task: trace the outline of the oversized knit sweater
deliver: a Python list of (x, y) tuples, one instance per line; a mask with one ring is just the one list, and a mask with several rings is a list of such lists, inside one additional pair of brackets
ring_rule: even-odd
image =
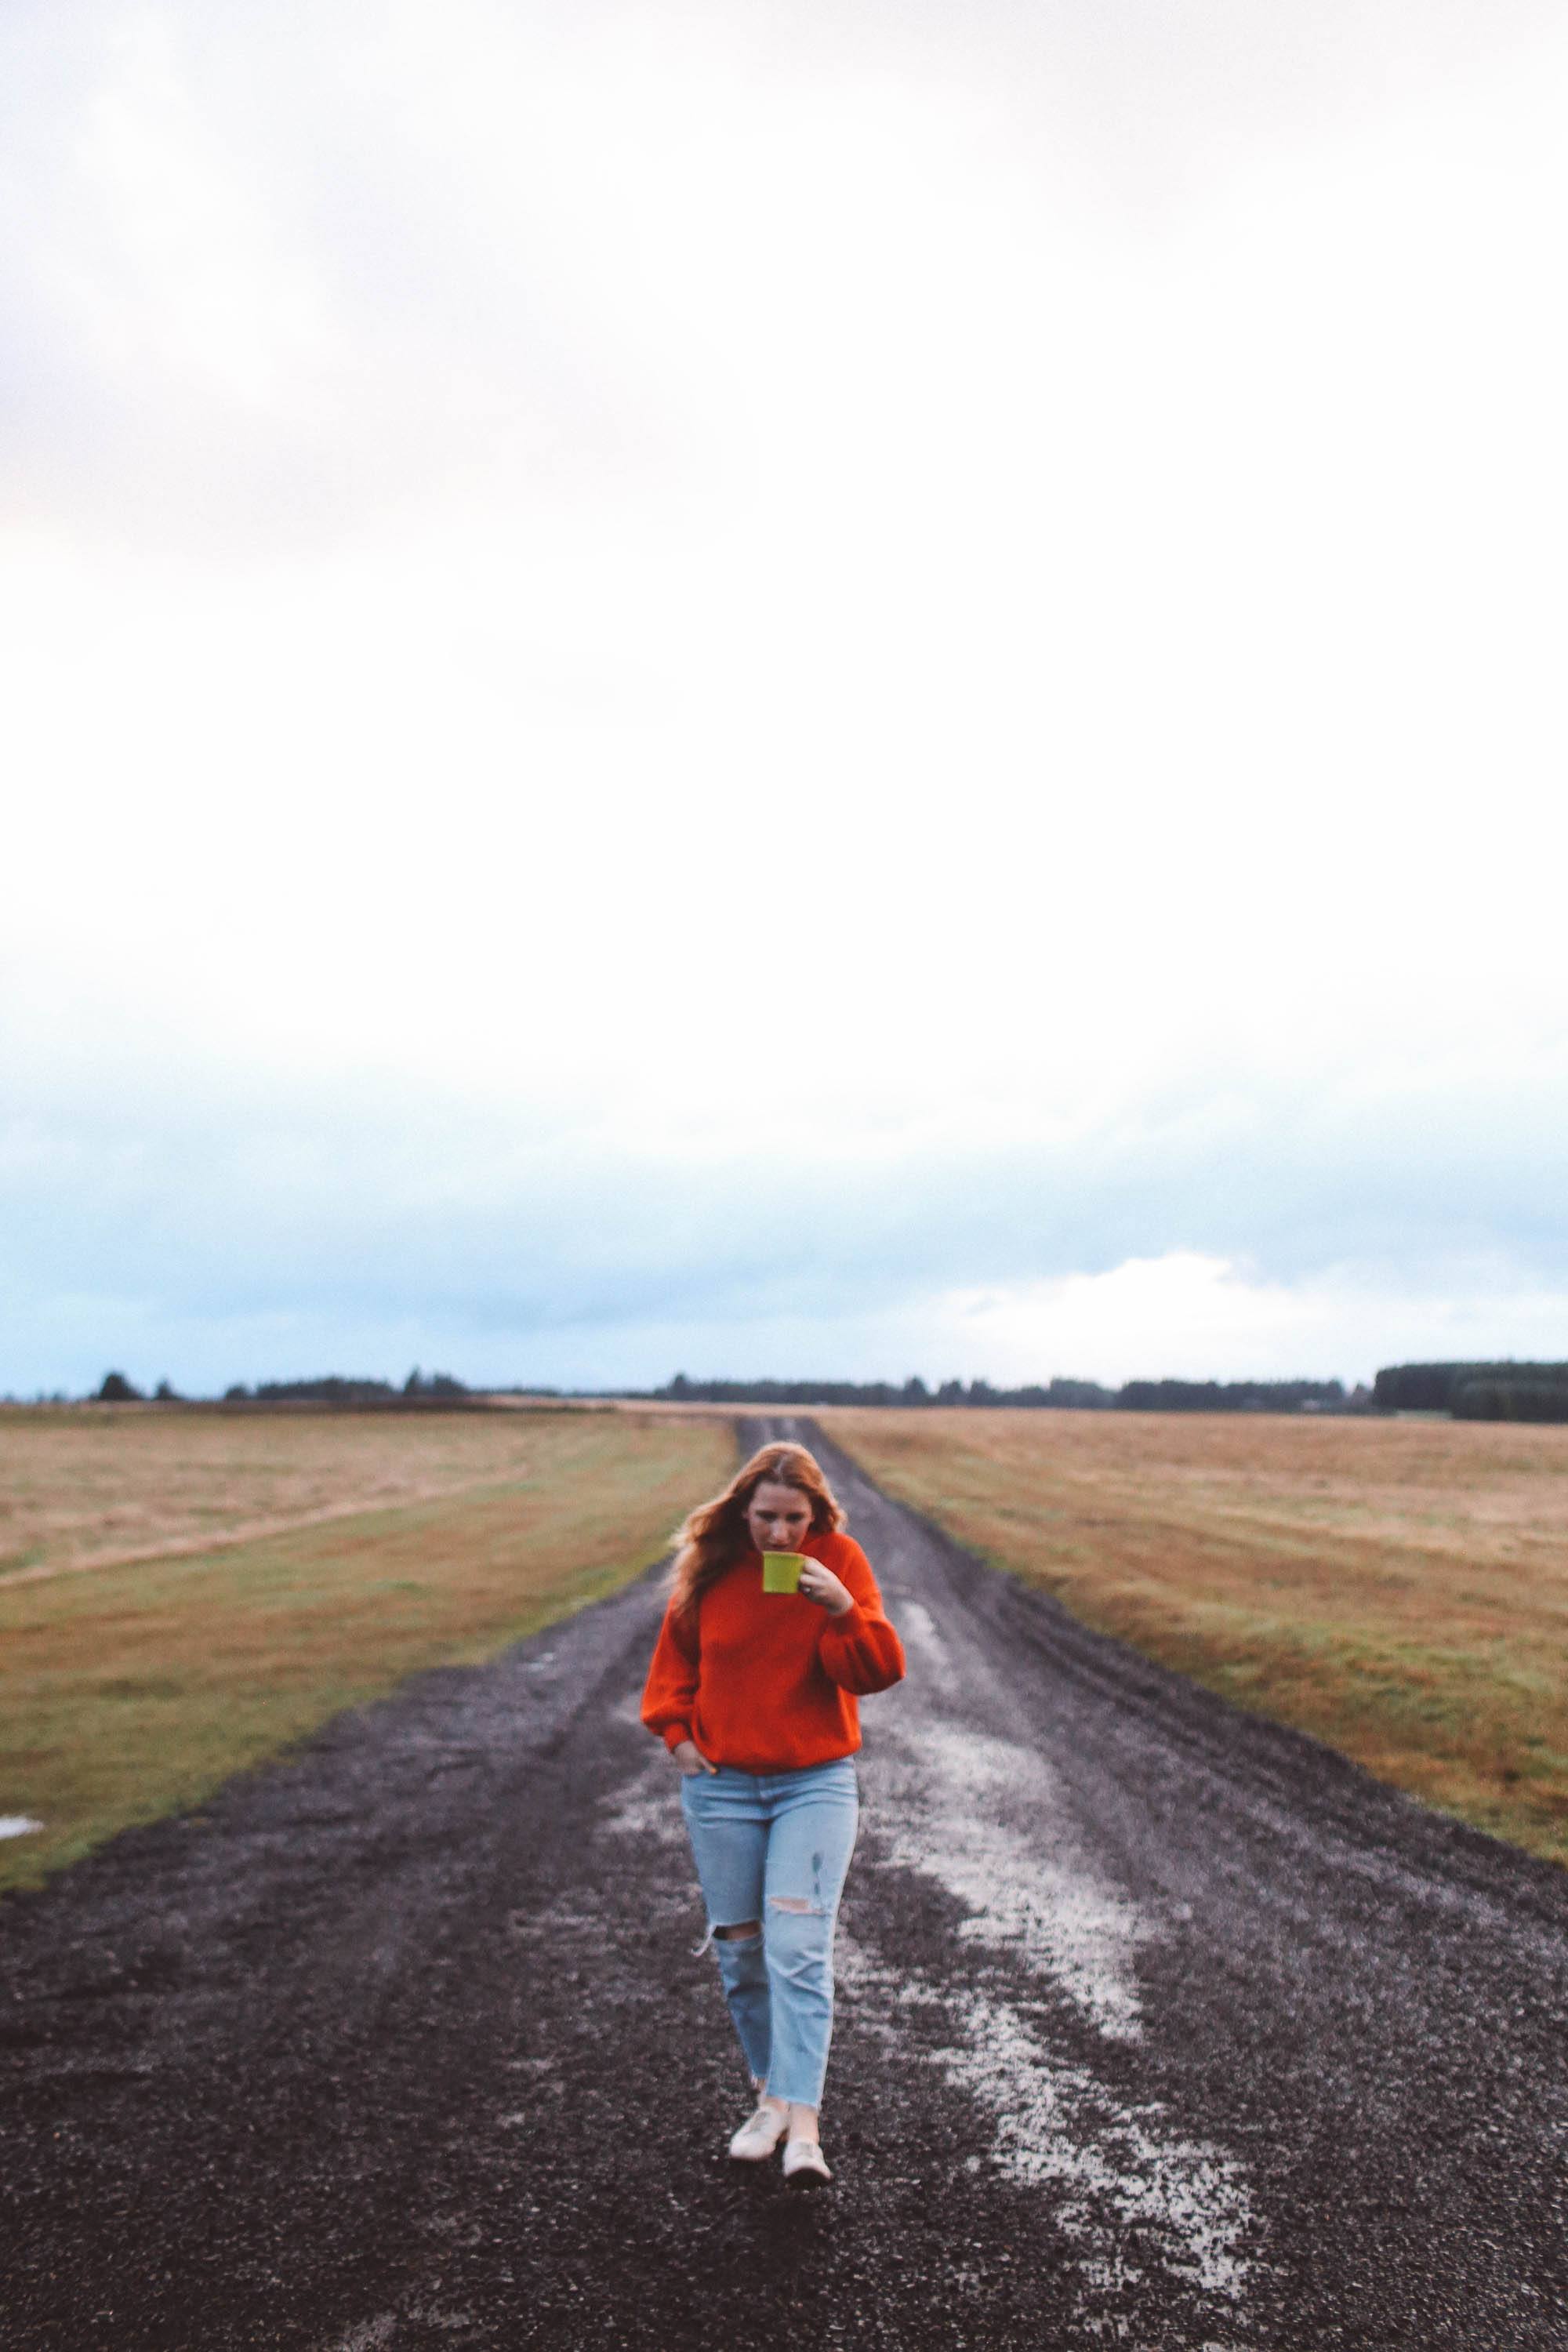
[(641, 1720), (671, 1748), (690, 1738), (707, 1760), (763, 1776), (848, 1757), (861, 1746), (858, 1696), (889, 1687), (902, 1678), (906, 1665), (900, 1638), (885, 1614), (873, 1572), (860, 1547), (841, 1531), (806, 1538), (800, 1549), (834, 1571), (853, 1596), (853, 1606), (837, 1617), (803, 1595), (763, 1592), (761, 1553), (750, 1551), (718, 1578), (687, 1615), (668, 1607), (645, 1686)]

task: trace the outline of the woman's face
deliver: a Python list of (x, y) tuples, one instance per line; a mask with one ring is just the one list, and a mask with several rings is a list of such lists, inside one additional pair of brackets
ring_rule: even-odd
[(809, 1530), (812, 1517), (812, 1499), (797, 1488), (771, 1481), (762, 1481), (754, 1490), (747, 1510), (747, 1524), (752, 1541), (759, 1551), (797, 1551)]

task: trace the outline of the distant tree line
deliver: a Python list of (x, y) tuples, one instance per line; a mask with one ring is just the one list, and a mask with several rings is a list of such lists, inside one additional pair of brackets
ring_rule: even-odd
[(1460, 1419), (1568, 1423), (1568, 1363), (1509, 1361), (1460, 1361), (1403, 1364), (1379, 1370), (1373, 1387), (1373, 1409), (1391, 1412), (1408, 1411), (1446, 1412)]
[(464, 1399), (472, 1393), (464, 1383), (447, 1372), (425, 1373), (416, 1366), (400, 1388), (382, 1380), (326, 1376), (320, 1379), (256, 1383), (252, 1390), (238, 1383), (225, 1391), (225, 1402), (255, 1402), (260, 1403), (309, 1402), (348, 1407), (393, 1408)]
[(305, 1402), (346, 1406), (386, 1405), (395, 1401), (399, 1392), (392, 1383), (379, 1379), (325, 1376), (313, 1379), (258, 1382), (252, 1388), (237, 1382), (225, 1391), (225, 1402), (269, 1403)]
[[(145, 1392), (134, 1386), (122, 1371), (110, 1370), (106, 1375), (93, 1401), (111, 1402), (148, 1402)], [(161, 1402), (184, 1402), (165, 1378), (160, 1381), (153, 1392), (151, 1401)]]
[[(651, 1400), (721, 1405), (1009, 1408), (1206, 1412), (1432, 1412), (1468, 1420), (1568, 1423), (1568, 1363), (1508, 1360), (1403, 1364), (1379, 1370), (1370, 1392), (1362, 1388), (1348, 1395), (1342, 1381), (1299, 1379), (1269, 1381), (1130, 1381), (1114, 1389), (1091, 1381), (1065, 1378), (1012, 1388), (952, 1379), (931, 1386), (917, 1376), (900, 1382), (816, 1380), (694, 1380), (679, 1372), (665, 1386), (643, 1391), (528, 1391), (542, 1395), (637, 1394)], [(234, 1405), (315, 1404), (351, 1409), (409, 1410), (484, 1402), (463, 1382), (447, 1372), (426, 1373), (416, 1366), (400, 1386), (380, 1379), (337, 1376), (231, 1385), (222, 1402)], [(120, 1370), (110, 1370), (95, 1394), (105, 1402), (185, 1402), (165, 1379), (148, 1395)]]
[(1177, 1380), (1130, 1381), (1117, 1392), (1114, 1402), (1120, 1408), (1141, 1411), (1228, 1412), (1257, 1412), (1344, 1411), (1348, 1403), (1342, 1381), (1298, 1379), (1275, 1381), (1191, 1381)]
[[(232, 1384), (223, 1394), (225, 1404), (320, 1403), (337, 1407), (397, 1409), (432, 1405), (468, 1399), (472, 1393), (464, 1383), (445, 1371), (426, 1374), (416, 1366), (400, 1387), (380, 1379), (330, 1376), (304, 1380)], [(107, 1372), (94, 1401), (109, 1402), (146, 1402), (145, 1392), (134, 1386), (122, 1371)], [(159, 1382), (150, 1400), (155, 1402), (185, 1402), (166, 1380)]]
[(694, 1381), (679, 1372), (667, 1386), (647, 1392), (653, 1400), (711, 1404), (802, 1405), (1070, 1409), (1123, 1409), (1147, 1411), (1255, 1412), (1343, 1411), (1349, 1405), (1342, 1381), (1301, 1380), (1220, 1383), (1174, 1381), (1132, 1381), (1115, 1390), (1090, 1381), (1058, 1377), (1047, 1383), (999, 1389), (984, 1381), (947, 1381), (932, 1388), (917, 1376), (901, 1383), (820, 1381)]
[(667, 1386), (645, 1392), (651, 1400), (723, 1404), (908, 1406), (1102, 1406), (1114, 1402), (1113, 1392), (1091, 1381), (1064, 1380), (1017, 1389), (995, 1389), (984, 1381), (948, 1381), (932, 1389), (918, 1376), (900, 1383), (813, 1380), (694, 1381), (679, 1372)]

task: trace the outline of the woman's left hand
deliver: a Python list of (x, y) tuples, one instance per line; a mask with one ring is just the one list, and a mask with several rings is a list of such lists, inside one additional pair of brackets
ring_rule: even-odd
[(833, 1616), (842, 1615), (854, 1605), (854, 1597), (841, 1580), (822, 1562), (808, 1558), (801, 1572), (798, 1588), (801, 1594), (825, 1609)]

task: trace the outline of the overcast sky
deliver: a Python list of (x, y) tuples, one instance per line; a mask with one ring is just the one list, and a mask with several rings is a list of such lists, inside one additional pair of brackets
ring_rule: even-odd
[(1563, 950), (1568, 8), (1519, 0), (271, 0), (265, 8), (12, 0), (0, 28), (5, 818), (0, 1390), (82, 1389), (110, 1365), (191, 1388), (324, 1370), (604, 1386), (695, 1375), (1359, 1375), (1411, 1355), (1568, 1353), (1568, 955)]

